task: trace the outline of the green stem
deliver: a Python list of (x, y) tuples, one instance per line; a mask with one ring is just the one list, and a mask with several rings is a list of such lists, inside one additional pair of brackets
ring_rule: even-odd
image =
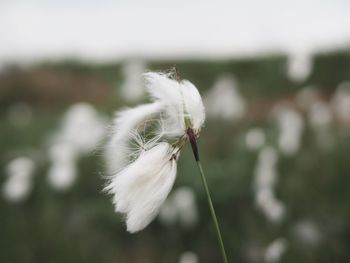
[(186, 132), (190, 141), (191, 146), (193, 151), (196, 162), (201, 176), (202, 182), (204, 188), (206, 193), (209, 206), (213, 222), (214, 222), (217, 238), (219, 243), (222, 256), (223, 260), (224, 263), (228, 263), (224, 245), (222, 238), (218, 221), (216, 215), (214, 207), (212, 201), (207, 183), (202, 167), (199, 156), (199, 153), (195, 134), (192, 128), (188, 128)]
[(207, 197), (208, 202), (212, 218), (212, 219), (214, 222), (217, 238), (219, 243), (222, 256), (223, 260), (224, 263), (228, 263), (228, 262), (223, 241), (218, 221), (216, 215), (215, 211), (211, 198), (209, 190), (204, 173), (202, 167), (201, 163), (198, 159), (197, 163), (197, 167), (198, 166), (202, 181)]

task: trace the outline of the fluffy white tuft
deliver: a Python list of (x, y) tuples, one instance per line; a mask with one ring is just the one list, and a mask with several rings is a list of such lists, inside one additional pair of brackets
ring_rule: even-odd
[(158, 144), (149, 150), (143, 151), (136, 160), (119, 173), (114, 176), (110, 183), (106, 188), (110, 193), (114, 195), (113, 202), (115, 205), (116, 212), (120, 212), (126, 215), (127, 230), (132, 233), (139, 231), (146, 227), (155, 217), (158, 213), (161, 206), (170, 192), (175, 180), (177, 167), (176, 160), (171, 158), (173, 149), (171, 145), (165, 142)]
[(205, 118), (205, 112), (203, 103), (200, 95), (196, 87), (190, 82), (185, 80), (180, 82), (170, 78), (170, 74), (167, 74), (150, 72), (144, 74), (146, 82), (146, 88), (153, 100), (161, 102), (164, 106), (162, 117), (162, 132), (164, 136), (171, 137), (181, 136), (186, 132), (185, 121), (185, 116), (191, 120), (194, 130), (199, 131), (204, 122)]
[(185, 80), (181, 82), (181, 86), (183, 97), (185, 108), (188, 114), (187, 118), (188, 117), (191, 119), (193, 127), (192, 128), (197, 131), (198, 129), (199, 131), (201, 127), (204, 123), (205, 119), (205, 109), (203, 104), (202, 99), (196, 87), (190, 82), (186, 80)]
[[(155, 218), (172, 187), (176, 176), (177, 165), (176, 161), (179, 149), (164, 141), (171, 139), (179, 139), (186, 134), (185, 119), (189, 119), (193, 130), (198, 133), (204, 122), (205, 116), (204, 108), (200, 94), (194, 85), (187, 81), (179, 82), (171, 78), (171, 74), (153, 73), (145, 73), (144, 77), (146, 81), (146, 89), (153, 100), (152, 103), (139, 106), (132, 109), (128, 109), (118, 113), (114, 121), (113, 134), (106, 148), (106, 156), (110, 182), (105, 189), (112, 195), (116, 211), (126, 215), (127, 230), (132, 233), (142, 230)], [(150, 139), (140, 134), (140, 129), (144, 128), (146, 134), (148, 123), (160, 123), (159, 129), (154, 136)], [(129, 146), (133, 141), (136, 145), (136, 150)]]
[(107, 162), (107, 167), (109, 174), (113, 174), (119, 171), (125, 167), (128, 163), (130, 158), (131, 149), (128, 145), (129, 141), (135, 134), (135, 129), (144, 121), (150, 118), (162, 109), (162, 104), (158, 102), (154, 102), (156, 103), (146, 104), (119, 112), (116, 115), (113, 126), (113, 133), (107, 145), (106, 146), (105, 155)]

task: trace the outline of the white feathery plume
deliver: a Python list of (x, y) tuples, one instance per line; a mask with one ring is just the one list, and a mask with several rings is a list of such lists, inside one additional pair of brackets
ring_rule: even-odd
[(106, 146), (105, 157), (106, 157), (108, 172), (110, 174), (118, 172), (128, 164), (131, 151), (129, 146), (129, 142), (134, 136), (134, 132), (137, 127), (143, 122), (148, 119), (151, 118), (161, 110), (162, 104), (157, 102), (155, 103), (146, 104), (133, 108), (124, 110), (116, 113), (116, 117), (112, 128), (113, 132), (109, 141)]
[(127, 230), (132, 233), (141, 230), (151, 222), (158, 213), (161, 206), (172, 188), (176, 175), (177, 164), (175, 158), (171, 159), (172, 153), (172, 148), (170, 144), (163, 142), (153, 147), (152, 149), (142, 152), (138, 158), (121, 172), (111, 183), (106, 189), (113, 193), (114, 197), (113, 201), (115, 205), (116, 212), (126, 213)]
[[(173, 186), (177, 169), (177, 160), (181, 149), (188, 138), (190, 132), (192, 136), (198, 136), (205, 119), (204, 107), (199, 93), (195, 86), (187, 81), (178, 81), (171, 78), (171, 74), (155, 73), (150, 72), (143, 75), (146, 81), (146, 89), (154, 102), (146, 104), (117, 113), (113, 128), (113, 132), (106, 148), (106, 157), (109, 175), (109, 181), (105, 190), (112, 194), (116, 212), (124, 214), (126, 218), (127, 230), (132, 233), (142, 230), (155, 218)], [(157, 125), (155, 134), (146, 131), (153, 124)], [(134, 149), (129, 145), (134, 142)], [(143, 129), (145, 134), (139, 131)]]
[(202, 125), (203, 125), (205, 118), (205, 109), (200, 95), (197, 89), (193, 84), (186, 80), (179, 82), (170, 78), (171, 74), (165, 74), (150, 72), (144, 74), (146, 82), (146, 88), (153, 100), (163, 103), (163, 107), (161, 119), (162, 123), (162, 129), (161, 131), (163, 136), (174, 137), (178, 137), (184, 135), (186, 132), (186, 126), (185, 119), (187, 118), (191, 121), (192, 127), (191, 127), (195, 132), (199, 132)]

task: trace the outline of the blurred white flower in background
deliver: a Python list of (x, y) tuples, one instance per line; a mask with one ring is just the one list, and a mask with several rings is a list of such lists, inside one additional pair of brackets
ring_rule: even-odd
[(12, 160), (6, 165), (6, 169), (7, 179), (3, 185), (2, 192), (4, 197), (8, 200), (14, 202), (19, 202), (25, 199), (30, 193), (32, 189), (32, 177), (34, 173), (35, 168), (35, 164), (33, 160), (29, 158), (25, 157), (19, 157)]
[(196, 253), (189, 251), (185, 252), (180, 255), (179, 263), (198, 263), (199, 261), (199, 259)]
[(204, 103), (206, 107), (207, 111), (208, 117), (213, 118), (218, 118), (235, 121), (243, 117), (245, 113), (246, 105), (245, 101), (240, 94), (238, 89), (238, 85), (235, 79), (231, 75), (225, 74), (218, 79), (210, 91), (206, 95), (204, 99)]
[(311, 105), (320, 100), (320, 96), (319, 92), (317, 88), (313, 86), (307, 86), (303, 88), (297, 93), (295, 100), (296, 100), (296, 105), (304, 111), (308, 111), (309, 110)]
[(171, 225), (177, 222), (179, 222), (182, 227), (187, 228), (191, 228), (195, 226), (198, 221), (198, 210), (195, 197), (195, 193), (191, 188), (187, 187), (180, 187), (175, 190), (173, 194), (169, 196), (161, 208), (160, 212), (159, 217), (162, 223), (166, 225)]
[(265, 137), (265, 133), (263, 129), (259, 128), (251, 128), (246, 132), (245, 141), (246, 145), (248, 149), (254, 151), (260, 149), (265, 143), (266, 138)]
[(312, 70), (313, 66), (312, 55), (310, 52), (303, 52), (297, 51), (299, 52), (294, 52), (289, 54), (288, 57), (287, 70), (287, 74), (290, 79), (296, 82), (301, 82), (305, 81), (310, 74)]
[(59, 143), (51, 145), (49, 149), (49, 157), (51, 164), (48, 173), (48, 181), (50, 185), (54, 188), (59, 190), (63, 190), (69, 188), (74, 182), (76, 178), (77, 174), (77, 170), (76, 163), (78, 156), (78, 152), (73, 145), (66, 142), (61, 142), (63, 143)]
[(274, 223), (280, 222), (283, 218), (285, 214), (285, 208), (284, 204), (280, 201), (276, 199), (274, 192), (274, 188), (276, 184), (278, 174), (276, 166), (278, 159), (278, 155), (275, 149), (271, 147), (265, 146), (259, 153), (257, 167), (256, 165), (255, 172), (254, 186), (255, 194), (255, 200), (256, 204), (268, 220)]
[(277, 164), (278, 159), (278, 155), (275, 149), (269, 146), (265, 146), (259, 153), (258, 158), (258, 162), (255, 171), (256, 176), (255, 180), (255, 184), (258, 189), (265, 188), (273, 188), (276, 182), (277, 176), (276, 166)]
[(275, 263), (280, 262), (282, 256), (285, 252), (287, 249), (288, 242), (287, 241), (285, 238), (278, 238), (269, 244), (265, 251), (265, 255), (264, 257), (266, 262), (269, 263)]
[(198, 214), (197, 207), (195, 199), (195, 194), (191, 188), (187, 187), (181, 187), (177, 189), (176, 190), (173, 195), (173, 200), (176, 208), (178, 212), (179, 220), (182, 226), (186, 228), (189, 228), (194, 226), (198, 221)]
[(106, 123), (104, 119), (100, 117), (98, 113), (93, 106), (87, 103), (76, 103), (69, 108), (65, 114), (60, 128), (53, 137), (48, 150), (51, 165), (48, 172), (48, 183), (54, 188), (58, 190), (64, 190), (72, 186), (76, 178), (78, 172), (76, 163), (81, 155), (87, 154), (96, 149), (97, 145), (101, 142), (106, 130)]
[(321, 232), (319, 228), (314, 222), (308, 220), (304, 220), (295, 224), (293, 228), (293, 233), (295, 237), (298, 241), (302, 242), (306, 245), (308, 245), (315, 246), (319, 244), (322, 238), (322, 236)]
[(129, 102), (135, 102), (141, 99), (145, 94), (143, 86), (143, 80), (142, 75), (145, 70), (146, 65), (144, 61), (134, 59), (127, 62), (123, 65), (123, 69), (124, 79), (121, 89), (121, 93), (124, 99)]
[(332, 129), (331, 125), (333, 121), (333, 114), (329, 105), (329, 104), (320, 100), (312, 103), (310, 108), (308, 112), (308, 118), (316, 137), (315, 138), (318, 144), (322, 147), (327, 148), (331, 147), (334, 143), (334, 139), (332, 135)]
[(311, 125), (316, 129), (324, 129), (328, 128), (331, 123), (333, 118), (331, 110), (328, 104), (322, 101), (318, 101), (312, 104), (311, 105), (310, 110), (308, 113), (308, 117)]
[(175, 205), (173, 201), (172, 195), (170, 195), (166, 200), (162, 206), (161, 206), (159, 214), (159, 219), (161, 223), (167, 226), (170, 226), (176, 223), (178, 219), (178, 212)]
[(333, 111), (330, 104), (322, 97), (318, 89), (312, 86), (307, 87), (299, 91), (296, 97), (296, 104), (302, 111), (306, 113), (307, 119), (315, 135), (315, 139), (320, 146), (326, 149), (332, 146), (334, 141), (331, 132), (331, 126), (334, 120)]
[(277, 223), (281, 221), (284, 217), (285, 213), (285, 207), (283, 203), (277, 199), (276, 198), (272, 189), (262, 189), (257, 191), (256, 196), (256, 202), (260, 209), (263, 213), (267, 219), (273, 223)]
[(95, 108), (91, 105), (87, 103), (76, 103), (69, 107), (65, 114), (63, 118), (62, 124), (60, 129), (56, 135), (55, 141), (62, 142), (66, 142), (73, 145), (73, 146), (79, 153), (85, 154), (90, 152), (95, 149), (98, 144), (105, 133), (106, 125), (106, 121), (102, 118), (99, 115)]
[(24, 126), (30, 123), (33, 117), (33, 113), (32, 109), (30, 105), (24, 102), (16, 102), (18, 103), (14, 103), (8, 107), (7, 112), (7, 118), (12, 125), (17, 126)]
[(279, 129), (278, 143), (279, 149), (283, 154), (288, 155), (294, 155), (299, 151), (301, 143), (302, 134), (304, 127), (303, 119), (299, 112), (289, 107), (283, 106), (282, 105), (276, 107), (273, 111), (277, 120), (278, 125)]
[(348, 126), (350, 125), (350, 81), (346, 81), (339, 84), (335, 93), (332, 99), (332, 104), (335, 111), (336, 116), (338, 120), (342, 124)]

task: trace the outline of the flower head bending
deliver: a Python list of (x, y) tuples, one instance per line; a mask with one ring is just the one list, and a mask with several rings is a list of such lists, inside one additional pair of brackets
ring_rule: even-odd
[[(205, 119), (204, 108), (200, 94), (194, 85), (188, 81), (179, 81), (172, 79), (170, 74), (148, 72), (144, 74), (146, 82), (146, 88), (153, 102), (120, 112), (116, 116), (114, 130), (106, 149), (106, 156), (109, 174), (109, 182), (105, 189), (112, 194), (116, 212), (124, 213), (126, 217), (127, 230), (132, 233), (141, 230), (149, 224), (158, 213), (161, 206), (172, 188), (176, 175), (178, 157), (181, 149), (189, 138), (198, 136)], [(134, 140), (134, 148), (130, 146)]]

